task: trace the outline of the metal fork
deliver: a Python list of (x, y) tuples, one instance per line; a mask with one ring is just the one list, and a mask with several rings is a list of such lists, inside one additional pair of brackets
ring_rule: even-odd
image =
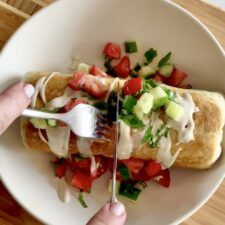
[(53, 119), (62, 121), (69, 125), (73, 133), (80, 137), (91, 138), (96, 139), (107, 140), (105, 141), (109, 140), (106, 138), (109, 131), (109, 129), (107, 125), (107, 121), (106, 117), (104, 117), (101, 111), (94, 107), (90, 105), (86, 104), (79, 104), (69, 111), (65, 113), (54, 113), (44, 112), (37, 110), (29, 109), (25, 109), (22, 113), (23, 116), (35, 118), (48, 119)]

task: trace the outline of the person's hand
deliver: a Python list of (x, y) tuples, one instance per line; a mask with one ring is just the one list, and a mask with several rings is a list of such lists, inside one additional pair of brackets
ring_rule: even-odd
[(0, 136), (8, 127), (21, 113), (25, 108), (29, 105), (32, 94), (33, 95), (34, 91), (34, 87), (29, 84), (19, 83), (12, 86), (3, 92), (0, 96)]
[(88, 225), (122, 225), (125, 223), (126, 217), (126, 213), (125, 208), (122, 203), (118, 202), (116, 203), (111, 203), (113, 204), (108, 203), (95, 214), (87, 224)]
[[(12, 86), (3, 92), (0, 96), (0, 136), (9, 126), (21, 113), (29, 104), (32, 96), (34, 92), (34, 87), (29, 84), (18, 83)], [(95, 214), (88, 223), (87, 225), (123, 225), (125, 221), (126, 217), (126, 213), (123, 204), (117, 203), (112, 204), (108, 203)]]

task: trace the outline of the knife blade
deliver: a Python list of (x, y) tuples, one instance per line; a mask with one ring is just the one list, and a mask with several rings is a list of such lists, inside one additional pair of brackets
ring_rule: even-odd
[(118, 154), (117, 150), (118, 142), (118, 138), (119, 120), (119, 82), (118, 85), (117, 94), (116, 111), (115, 129), (114, 138), (114, 150), (113, 167), (112, 184), (111, 188), (112, 192), (111, 198), (110, 201), (112, 203), (117, 202), (116, 191), (116, 180), (117, 162)]

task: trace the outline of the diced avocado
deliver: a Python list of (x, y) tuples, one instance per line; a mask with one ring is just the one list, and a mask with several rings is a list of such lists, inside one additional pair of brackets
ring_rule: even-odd
[(47, 119), (46, 121), (48, 125), (52, 127), (56, 127), (57, 125), (57, 121), (54, 119)]
[(184, 112), (184, 111), (183, 107), (176, 103), (172, 101), (170, 101), (166, 109), (166, 115), (172, 119), (176, 121), (180, 121), (179, 120)]
[(45, 119), (33, 118), (31, 118), (30, 121), (33, 125), (35, 128), (39, 129), (43, 129), (47, 128), (48, 125)]
[[(116, 180), (116, 194), (120, 193), (119, 192), (120, 186), (120, 182)], [(110, 179), (108, 185), (108, 190), (111, 194), (112, 190), (112, 179)]]
[(159, 86), (151, 89), (150, 89), (149, 93), (154, 97), (154, 108), (158, 108), (165, 105), (166, 104), (168, 100), (168, 96), (164, 90)]
[(85, 63), (79, 63), (77, 66), (77, 72), (80, 72), (89, 73), (91, 67), (87, 64)]
[(133, 111), (132, 109), (134, 115), (140, 120), (142, 120), (144, 118), (144, 114), (141, 107), (137, 104), (133, 107)]
[(164, 76), (165, 77), (170, 77), (173, 71), (174, 67), (172, 64), (167, 64), (163, 65), (162, 67), (160, 67), (159, 71), (160, 75)]
[(141, 109), (144, 114), (148, 114), (151, 110), (153, 106), (154, 101), (154, 97), (150, 94), (148, 93), (144, 93), (137, 102), (137, 104)]
[(139, 71), (139, 73), (138, 71), (139, 76), (146, 78), (147, 78), (153, 75), (155, 72), (150, 66), (143, 66)]

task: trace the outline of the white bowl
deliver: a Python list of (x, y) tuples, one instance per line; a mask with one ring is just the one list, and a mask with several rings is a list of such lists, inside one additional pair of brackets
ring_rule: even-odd
[[(102, 63), (101, 51), (104, 44), (108, 41), (122, 42), (129, 39), (138, 41), (140, 53), (133, 58), (140, 58), (148, 47), (155, 47), (162, 54), (173, 51), (173, 61), (180, 68), (189, 74), (189, 81), (197, 88), (225, 92), (225, 55), (221, 47), (209, 31), (197, 20), (190, 14), (174, 4), (167, 1), (157, 0), (94, 0), (62, 0), (55, 3), (38, 13), (22, 26), (10, 40), (1, 53), (0, 62), (0, 74), (1, 90), (14, 81), (22, 78), (26, 72), (43, 70), (67, 72), (73, 56), (77, 56), (88, 62), (98, 64)], [(89, 208), (84, 210), (75, 198), (67, 205), (62, 203), (58, 200), (54, 186), (54, 176), (49, 161), (49, 156), (38, 152), (32, 152), (25, 150), (21, 140), (18, 121), (0, 138), (0, 168), (2, 180), (16, 200), (31, 213), (45, 223), (57, 225), (84, 224), (109, 198), (106, 188), (106, 178), (95, 182), (94, 189), (90, 195), (86, 196)], [(128, 216), (126, 224), (135, 224), (144, 225), (149, 224), (160, 225), (179, 223), (192, 214), (207, 201), (217, 188), (223, 179), (225, 171), (225, 160), (223, 155), (212, 169), (204, 171), (177, 169), (172, 169), (172, 183), (168, 190), (151, 183), (144, 192), (137, 204), (126, 203)]]

